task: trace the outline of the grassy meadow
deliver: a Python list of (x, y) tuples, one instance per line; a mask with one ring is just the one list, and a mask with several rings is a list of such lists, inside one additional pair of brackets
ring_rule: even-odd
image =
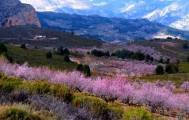
[(77, 65), (76, 63), (72, 62), (65, 62), (64, 57), (65, 56), (58, 55), (54, 53), (53, 52), (52, 58), (48, 59), (47, 57), (46, 59), (47, 50), (33, 49), (25, 49), (21, 48), (18, 46), (11, 45), (7, 45), (8, 51), (8, 55), (12, 57), (13, 61), (17, 63), (22, 64), (26, 62), (30, 65), (33, 66), (47, 66), (53, 69), (65, 70), (69, 70), (68, 71), (76, 69)]

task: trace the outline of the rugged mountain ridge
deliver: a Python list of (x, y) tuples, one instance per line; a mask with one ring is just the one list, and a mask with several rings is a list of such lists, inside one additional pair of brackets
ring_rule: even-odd
[(60, 30), (65, 31), (74, 32), (74, 34), (92, 37), (107, 41), (119, 41), (124, 42), (130, 40), (138, 40), (151, 39), (160, 34), (162, 34), (166, 36), (172, 36), (184, 39), (189, 39), (189, 32), (179, 30), (168, 27), (158, 23), (147, 21), (149, 20), (143, 19), (133, 19), (113, 18), (109, 18), (98, 16), (87, 16), (75, 14), (56, 13), (52, 12), (39, 12), (38, 15), (39, 18), (43, 28), (51, 28)]
[(20, 25), (34, 25), (40, 27), (41, 27), (41, 25), (38, 18), (35, 10), (32, 6), (27, 4), (23, 4), (18, 0), (1, 0), (0, 3), (0, 27), (10, 27)]
[[(39, 4), (35, 2), (36, 0), (21, 0), (21, 1), (32, 4), (37, 10), (42, 11), (48, 11), (59, 12), (84, 15), (98, 15), (106, 17), (119, 17), (129, 19), (138, 19), (145, 18), (151, 21), (153, 21), (178, 29), (185, 30), (189, 31), (189, 23), (188, 25), (189, 17), (189, 0), (118, 0), (120, 1), (114, 0), (83, 0), (86, 1), (81, 0), (77, 0), (74, 2), (70, 2), (70, 4), (66, 4), (60, 0), (38, 0), (40, 2), (44, 4), (44, 6), (40, 6)], [(79, 6), (79, 3), (83, 3), (83, 6)], [(78, 9), (76, 9), (77, 5), (78, 3)]]

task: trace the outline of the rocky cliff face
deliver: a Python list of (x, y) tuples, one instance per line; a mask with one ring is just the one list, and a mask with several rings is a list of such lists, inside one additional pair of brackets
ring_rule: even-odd
[(35, 9), (30, 5), (26, 4), (22, 4), (19, 0), (0, 0), (0, 27), (9, 27), (19, 25), (35, 25), (39, 27), (41, 27), (40, 23), (37, 16)]

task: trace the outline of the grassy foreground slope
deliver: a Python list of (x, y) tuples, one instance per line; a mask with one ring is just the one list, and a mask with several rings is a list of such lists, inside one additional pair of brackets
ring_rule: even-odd
[[(82, 93), (72, 88), (70, 88), (62, 84), (57, 84), (49, 83), (46, 81), (31, 81), (23, 80), (19, 78), (9, 77), (2, 74), (0, 76), (0, 92), (2, 97), (0, 98), (1, 102), (0, 105), (0, 118), (3, 120), (8, 120), (6, 119), (15, 120), (65, 120), (63, 119), (69, 120), (69, 115), (73, 114), (72, 119), (75, 118), (74, 120), (86, 120), (90, 119), (99, 120), (130, 120), (134, 119), (141, 120), (155, 120), (161, 117), (156, 117), (145, 108), (143, 107), (139, 107), (123, 105), (116, 102), (111, 102), (109, 103), (100, 98), (90, 95), (86, 93)], [(78, 115), (75, 115), (76, 109), (80, 111)], [(53, 105), (51, 105), (51, 97), (53, 97)], [(9, 104), (13, 102), (15, 104)], [(82, 111), (84, 110), (85, 114)]]

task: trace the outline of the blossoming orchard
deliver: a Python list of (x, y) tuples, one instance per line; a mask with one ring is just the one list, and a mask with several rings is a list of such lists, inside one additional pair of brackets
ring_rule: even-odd
[[(26, 80), (47, 80), (50, 82), (60, 84), (64, 84), (69, 86), (80, 91), (89, 93), (96, 96), (100, 97), (108, 101), (117, 100), (123, 103), (131, 105), (143, 105), (149, 107), (153, 112), (160, 111), (172, 111), (176, 110), (188, 114), (189, 112), (189, 93), (175, 93), (173, 90), (175, 86), (171, 83), (163, 84), (159, 83), (141, 82), (132, 82), (124, 79), (120, 77), (110, 78), (86, 78), (81, 74), (77, 72), (66, 72), (51, 70), (45, 67), (30, 67), (27, 65), (11, 64), (4, 60), (0, 60), (0, 72), (1, 72), (7, 75), (18, 77), (22, 78)], [(188, 83), (183, 83), (180, 88), (188, 92)]]

